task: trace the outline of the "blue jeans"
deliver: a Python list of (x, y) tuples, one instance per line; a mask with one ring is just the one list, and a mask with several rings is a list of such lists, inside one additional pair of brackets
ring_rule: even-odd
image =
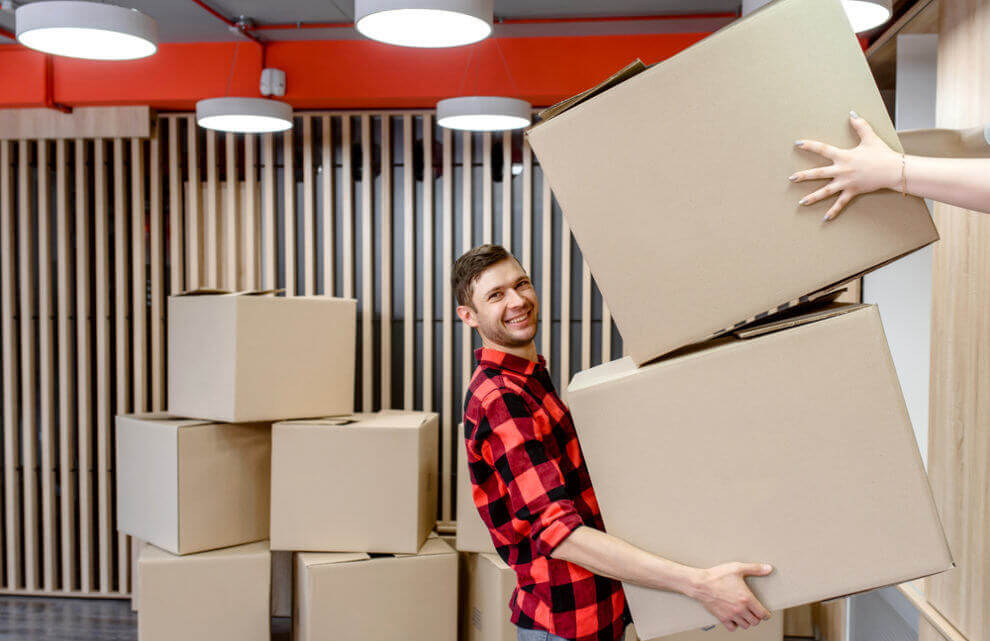
[(568, 641), (563, 638), (545, 631), (525, 629), (517, 627), (517, 637), (518, 641)]

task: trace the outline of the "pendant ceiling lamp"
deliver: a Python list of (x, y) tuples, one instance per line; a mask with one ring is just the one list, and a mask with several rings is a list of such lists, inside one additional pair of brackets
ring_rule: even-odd
[(221, 97), (201, 100), (196, 103), (196, 116), (198, 125), (204, 128), (227, 132), (248, 133), (262, 133), (284, 131), (292, 128), (292, 119), (293, 111), (291, 105), (280, 101), (270, 99), (242, 97)]
[(531, 104), (524, 100), (509, 97), (489, 96), (464, 96), (442, 100), (437, 103), (437, 124), (445, 128), (473, 131), (498, 131), (522, 128), (528, 126), (531, 121)]
[(843, 4), (854, 31), (858, 33), (872, 29), (881, 25), (889, 20), (892, 14), (892, 0), (843, 0)]
[(355, 0), (355, 27), (363, 35), (371, 39), (394, 45), (414, 47), (435, 48), (461, 46), (477, 42), (491, 35), (493, 22), (493, 0)]
[(156, 53), (158, 37), (157, 23), (154, 19), (136, 10), (107, 4), (74, 0), (60, 0), (25, 4), (15, 10), (16, 38), (24, 46), (53, 55), (100, 60), (126, 60), (146, 57)]

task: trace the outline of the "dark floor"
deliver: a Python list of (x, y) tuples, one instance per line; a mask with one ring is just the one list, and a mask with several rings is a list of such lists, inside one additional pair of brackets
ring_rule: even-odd
[[(115, 599), (51, 598), (2, 596), (0, 600), (0, 641), (137, 641), (137, 614), (130, 609), (130, 601)], [(272, 618), (272, 641), (289, 641), (291, 629), (290, 618)]]

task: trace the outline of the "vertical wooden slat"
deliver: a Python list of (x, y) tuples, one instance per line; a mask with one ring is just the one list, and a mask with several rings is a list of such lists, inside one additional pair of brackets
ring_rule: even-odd
[(263, 222), (265, 241), (263, 256), (265, 267), (262, 289), (272, 289), (276, 287), (276, 263), (277, 259), (275, 231), (275, 170), (273, 134), (267, 132), (263, 137), (263, 185), (264, 189)]
[[(473, 246), (473, 200), (472, 181), (473, 167), (472, 134), (468, 130), (462, 133), (462, 243), (461, 254), (469, 251)], [(462, 391), (466, 391), (472, 372), (472, 329), (462, 322), (462, 387)]]
[[(127, 284), (128, 280), (127, 241), (126, 231), (127, 211), (125, 196), (125, 185), (123, 141), (117, 137), (114, 141), (114, 266), (115, 286), (114, 317), (115, 345), (116, 415), (131, 412), (130, 385), (130, 345), (127, 321), (127, 312), (129, 301)], [(199, 182), (196, 174), (191, 167), (190, 172), (189, 220), (194, 233), (196, 252), (201, 246), (198, 236), (201, 227), (201, 219), (199, 205)], [(130, 571), (129, 560), (130, 548), (129, 537), (120, 533), (117, 537), (118, 577), (118, 589), (126, 592)], [(199, 275), (200, 261), (198, 255), (193, 262)], [(190, 162), (198, 164), (198, 160), (191, 156)], [(194, 286), (198, 286), (199, 280), (193, 280)], [(190, 123), (194, 129), (196, 124)]]
[[(106, 187), (105, 140), (99, 139), (94, 142), (93, 174), (94, 212), (94, 237), (95, 259), (94, 264), (96, 292), (95, 302), (96, 390), (97, 419), (96, 424), (96, 458), (97, 480), (99, 580), (100, 591), (106, 593), (112, 591), (111, 576), (111, 545), (112, 527), (110, 509), (113, 484), (110, 467), (110, 438), (113, 415), (111, 404), (111, 387), (109, 293), (108, 205)], [(173, 264), (173, 270), (181, 270), (182, 259), (180, 254)], [(177, 242), (179, 232), (175, 231), (172, 236), (172, 241)], [(177, 212), (173, 221), (179, 218)], [(174, 200), (179, 200), (177, 192)]]
[(259, 222), (258, 218), (257, 187), (257, 159), (256, 155), (257, 139), (256, 134), (247, 134), (244, 140), (245, 180), (242, 217), (243, 215), (242, 237), (243, 243), (241, 252), (242, 262), (240, 269), (242, 276), (240, 280), (242, 288), (249, 290), (257, 289), (258, 282), (258, 261), (257, 232)]
[(381, 117), (381, 187), (380, 198), (381, 224), (380, 238), (381, 256), (381, 329), (380, 340), (380, 408), (392, 408), (391, 343), (392, 315), (392, 156), (391, 117), (386, 114)]
[(552, 196), (549, 184), (544, 175), (542, 182), (542, 282), (540, 295), (542, 303), (541, 318), (541, 351), (548, 364), (551, 362), (552, 332), (552, 261)]
[(169, 143), (168, 152), (169, 200), (169, 261), (170, 279), (169, 294), (176, 294), (182, 291), (184, 286), (183, 269), (182, 224), (181, 171), (179, 165), (178, 150), (179, 118), (170, 118), (163, 121), (167, 123)]
[(610, 311), (603, 297), (602, 304), (602, 363), (612, 360), (611, 356), (612, 330), (612, 321)]
[(36, 428), (35, 396), (36, 374), (35, 362), (34, 293), (34, 251), (32, 239), (32, 219), (29, 158), (30, 149), (28, 140), (20, 140), (18, 144), (19, 268), (20, 285), (19, 290), (20, 305), (19, 320), (20, 327), (21, 437), (21, 481), (23, 493), (24, 557), (24, 587), (29, 590), (37, 589), (39, 581), (38, 554), (38, 524), (37, 491), (35, 479), (36, 453), (34, 432)]
[(353, 272), (354, 262), (354, 239), (353, 222), (354, 218), (353, 203), (353, 188), (351, 143), (352, 139), (351, 130), (351, 119), (349, 114), (343, 114), (342, 119), (342, 155), (343, 168), (341, 190), (342, 188), (342, 259), (343, 297), (351, 299), (354, 295), (354, 276)]
[(423, 255), (422, 259), (423, 279), (423, 328), (422, 351), (423, 355), (422, 374), (422, 410), (431, 412), (433, 408), (434, 310), (433, 282), (434, 274), (433, 264), (435, 259), (433, 244), (434, 225), (433, 204), (433, 138), (431, 118), (429, 114), (422, 115), (424, 180), (423, 187)]
[[(444, 449), (450, 450), (452, 446), (449, 434), (453, 431), (453, 308), (454, 304), (450, 281), (453, 258), (453, 188), (454, 184), (453, 167), (453, 141), (451, 129), (443, 128), (443, 194), (442, 271), (443, 303), (441, 343), (442, 347), (442, 404), (441, 417), (444, 440)], [(444, 492), (441, 504), (441, 520), (451, 520), (453, 516), (452, 497), (455, 478), (453, 468), (448, 465), (444, 470), (444, 479), (440, 486)], [(459, 438), (455, 437), (453, 447), (463, 447)]]
[(414, 395), (413, 365), (414, 357), (415, 293), (414, 262), (414, 206), (413, 171), (413, 117), (406, 114), (403, 118), (404, 190), (403, 204), (404, 210), (404, 287), (403, 291), (404, 301), (404, 407), (407, 411), (413, 409)]
[[(85, 144), (83, 140), (75, 139), (75, 171), (76, 309), (77, 336), (76, 343), (77, 373), (77, 430), (76, 434), (79, 499), (80, 591), (89, 592), (93, 590), (93, 567), (95, 559), (92, 532), (93, 503), (92, 498), (92, 444), (91, 437), (93, 424), (90, 316), (91, 312), (89, 228), (91, 215), (88, 210), (87, 179), (85, 168)], [(137, 177), (143, 181), (143, 171)]]
[(522, 152), (523, 156), (523, 167), (522, 174), (523, 178), (522, 193), (522, 255), (523, 269), (532, 276), (532, 157), (532, 152), (527, 140), (524, 135)]
[(513, 202), (512, 197), (512, 131), (503, 131), (502, 140), (502, 148), (503, 152), (502, 163), (502, 244), (509, 252), (513, 254), (512, 232), (513, 228), (512, 221)]
[(361, 216), (362, 260), (362, 290), (361, 299), (362, 321), (361, 325), (362, 341), (362, 411), (372, 411), (373, 373), (373, 357), (372, 328), (374, 312), (374, 273), (372, 259), (373, 232), (372, 227), (373, 204), (372, 199), (374, 179), (372, 175), (372, 161), (371, 118), (366, 114), (361, 116), (362, 174), (362, 212)]
[(76, 425), (72, 390), (75, 386), (72, 356), (75, 352), (72, 344), (73, 336), (70, 324), (72, 310), (70, 252), (69, 240), (70, 236), (67, 175), (67, 141), (56, 140), (56, 189), (57, 219), (56, 230), (58, 263), (57, 268), (58, 290), (58, 332), (59, 388), (59, 432), (60, 496), (62, 583), (61, 589), (66, 591), (75, 589), (76, 532), (75, 523), (75, 491), (76, 485), (72, 476), (71, 450), (72, 438)]
[(312, 116), (303, 116), (303, 200), (304, 208), (303, 231), (303, 254), (302, 258), (304, 285), (304, 294), (308, 296), (315, 294), (316, 263), (315, 258), (315, 219), (313, 173), (312, 126)]
[(165, 386), (163, 289), (164, 287), (163, 276), (161, 188), (160, 145), (159, 135), (154, 135), (149, 142), (149, 180), (148, 205), (150, 216), (149, 230), (150, 253), (149, 251), (151, 310), (150, 317), (151, 329), (150, 333), (151, 347), (151, 409), (156, 412), (165, 410)]
[(221, 248), (220, 225), (220, 219), (218, 211), (217, 149), (216, 139), (217, 132), (211, 129), (206, 131), (207, 149), (206, 159), (207, 169), (207, 181), (205, 194), (206, 204), (206, 220), (204, 237), (206, 272), (206, 280), (209, 287), (216, 288), (221, 286), (219, 278), (219, 264)]
[[(131, 182), (132, 220), (131, 224), (132, 294), (133, 367), (132, 371), (134, 400), (134, 411), (143, 412), (148, 410), (147, 389), (147, 356), (146, 341), (147, 321), (145, 235), (146, 220), (145, 216), (144, 165), (142, 141), (138, 139), (131, 139)], [(213, 162), (214, 183), (216, 178), (216, 168)], [(213, 264), (215, 269), (218, 261), (214, 257)], [(214, 284), (217, 275), (214, 271)], [(214, 222), (216, 214), (214, 203)], [(211, 195), (212, 200), (217, 200)]]
[(571, 276), (571, 233), (565, 218), (561, 217), (561, 317), (560, 348), (561, 352), (560, 365), (560, 391), (566, 390), (570, 375), (570, 355), (571, 351), (570, 330)]
[(18, 551), (20, 538), (20, 507), (16, 476), (18, 443), (17, 426), (18, 415), (16, 395), (18, 370), (15, 366), (16, 360), (16, 341), (14, 319), (14, 308), (15, 292), (14, 287), (16, 251), (13, 226), (14, 222), (11, 156), (11, 142), (0, 139), (0, 250), (0, 286), (2, 290), (2, 303), (0, 307), (0, 326), (2, 330), (3, 352), (3, 411), (5, 542), (6, 547), (5, 564), (6, 575), (5, 588), (12, 589), (19, 587), (18, 576)]
[(483, 137), (483, 152), (482, 165), (483, 169), (482, 184), (482, 214), (483, 218), (482, 239), (482, 243), (491, 243), (493, 235), (492, 170), (491, 165), (492, 141), (492, 136), (491, 132), (484, 132)]
[(198, 149), (198, 126), (193, 118), (187, 118), (187, 168), (188, 176), (186, 216), (185, 220), (186, 244), (187, 277), (185, 287), (191, 290), (205, 285), (203, 278), (203, 240), (199, 162)]
[(581, 370), (590, 368), (591, 364), (591, 334), (592, 324), (591, 287), (591, 278), (590, 269), (586, 261), (583, 262), (582, 281), (582, 297), (581, 326), (582, 330), (581, 341)]
[[(43, 589), (50, 592), (56, 590), (56, 534), (55, 491), (54, 438), (55, 404), (53, 332), (51, 253), (51, 215), (49, 191), (49, 142), (40, 140), (37, 149), (37, 166), (38, 258), (39, 272), (38, 279), (39, 301), (38, 313), (39, 321), (39, 377), (41, 472), (41, 517), (43, 536)], [(6, 187), (0, 184), (0, 191)]]
[(222, 251), (223, 261), (222, 284), (226, 289), (235, 290), (240, 288), (238, 281), (239, 265), (238, 254), (239, 224), (242, 213), (238, 210), (237, 203), (238, 180), (236, 159), (236, 134), (228, 132), (225, 135), (225, 174), (224, 199), (222, 232), (223, 236)]
[(286, 296), (296, 296), (296, 229), (294, 159), (293, 136), (291, 129), (283, 132), (283, 182), (284, 210), (283, 215), (284, 243), (283, 247)]
[(334, 165), (332, 139), (332, 119), (328, 116), (322, 116), (322, 143), (321, 147), (322, 157), (322, 172), (321, 176), (323, 199), (322, 213), (323, 227), (322, 231), (323, 253), (324, 294), (330, 296), (335, 294), (335, 246), (334, 193), (333, 188), (334, 180)]

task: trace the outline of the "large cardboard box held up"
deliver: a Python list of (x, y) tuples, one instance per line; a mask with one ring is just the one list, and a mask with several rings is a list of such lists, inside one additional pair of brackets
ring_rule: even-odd
[(271, 432), (269, 423), (223, 424), (172, 417), (166, 413), (116, 416), (117, 529), (176, 554), (185, 554), (261, 540), (268, 537), (269, 518)]
[(315, 551), (352, 551), (386, 553), (416, 553), (436, 523), (438, 428), (438, 417), (436, 413), (384, 411), (318, 419), (280, 422), (273, 425), (271, 485), (272, 494), (270, 539), (272, 550)]
[[(466, 459), (466, 449), (463, 438), (457, 438), (457, 482), (456, 486), (457, 494), (456, 498), (457, 504), (456, 547), (458, 551), (496, 554), (495, 547), (488, 529), (482, 520), (474, 503), (472, 495), (472, 485)], [(463, 435), (463, 426), (458, 433)]]
[(886, 190), (855, 198), (838, 219), (825, 225), (821, 220), (829, 204), (800, 207), (797, 202), (824, 182), (790, 183), (787, 176), (801, 169), (830, 164), (826, 159), (794, 148), (795, 139), (813, 139), (848, 148), (859, 143), (849, 123), (849, 109), (856, 109), (896, 151), (901, 148), (883, 102), (839, 0), (779, 0), (713, 34), (675, 56), (637, 74), (533, 127), (526, 134), (620, 331), (627, 354), (639, 364), (832, 285), (837, 284), (935, 241), (938, 236), (923, 201)]
[(231, 422), (291, 419), (353, 412), (356, 300), (320, 296), (278, 297), (243, 292), (219, 295), (208, 290), (168, 298), (168, 410), (176, 415)]
[(457, 553), (436, 536), (431, 536), (416, 554), (371, 557), (363, 553), (299, 553), (295, 555), (293, 641), (323, 641), (327, 639), (342, 639), (388, 641), (457, 641)]
[(515, 641), (517, 637), (517, 628), (511, 621), (510, 599), (517, 582), (516, 574), (501, 558), (494, 554), (462, 553), (460, 557), (460, 615), (459, 619), (460, 641)]
[(270, 641), (269, 595), (270, 559), (267, 542), (255, 543), (185, 556), (175, 556), (149, 544), (145, 545), (138, 560), (141, 585), (138, 614), (138, 638), (147, 641)]
[[(747, 339), (728, 337), (689, 348), (639, 369), (628, 357), (577, 374), (568, 389), (569, 404), (608, 532), (651, 552), (698, 568), (730, 561), (767, 562), (776, 568), (772, 575), (748, 581), (766, 608), (777, 610), (926, 576), (951, 568), (951, 559), (875, 306), (831, 304), (818, 311), (745, 332)], [(644, 638), (653, 638), (718, 622), (700, 604), (682, 595), (625, 585), (625, 591), (638, 632)]]

